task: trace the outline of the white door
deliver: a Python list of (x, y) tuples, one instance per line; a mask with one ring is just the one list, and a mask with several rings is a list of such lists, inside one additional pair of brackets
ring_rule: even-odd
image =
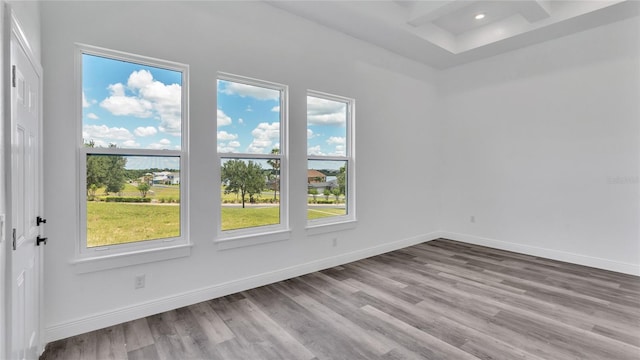
[(11, 231), (9, 235), (13, 249), (10, 253), (11, 270), (10, 333), (10, 359), (38, 359), (40, 346), (40, 330), (41, 261), (40, 256), (44, 243), (39, 244), (40, 231), (43, 227), (37, 219), (41, 214), (42, 205), (41, 188), (41, 111), (40, 89), (41, 83), (39, 65), (32, 63), (24, 42), (19, 37), (20, 31), (12, 31), (10, 43), (11, 79)]

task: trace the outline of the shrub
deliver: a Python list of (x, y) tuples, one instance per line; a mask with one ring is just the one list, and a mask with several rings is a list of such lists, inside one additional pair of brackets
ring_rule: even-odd
[(332, 200), (317, 200), (316, 203), (319, 204), (334, 204), (334, 201)]
[(121, 202), (136, 203), (147, 202), (151, 202), (151, 198), (131, 197), (105, 197), (105, 201), (108, 202)]

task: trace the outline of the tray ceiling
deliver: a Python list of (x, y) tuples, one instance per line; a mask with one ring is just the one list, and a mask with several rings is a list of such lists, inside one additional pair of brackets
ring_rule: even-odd
[(604, 1), (590, 0), (573, 1), (543, 0), (491, 1), (449, 0), (437, 1), (389, 0), (365, 1), (296, 1), (266, 0), (273, 6), (389, 50), (393, 52), (440, 69), (446, 68), (488, 57), (638, 15), (640, 11), (640, 2), (633, 0)]

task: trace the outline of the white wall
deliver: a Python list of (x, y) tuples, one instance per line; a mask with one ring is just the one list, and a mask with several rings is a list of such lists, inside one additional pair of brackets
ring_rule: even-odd
[[(636, 18), (597, 28), (442, 72), (440, 89), (444, 108), (444, 154), (442, 227), (451, 238), (629, 273), (640, 274), (639, 198), (640, 92), (639, 22)], [(470, 223), (470, 216), (475, 216), (476, 222)]]
[[(36, 59), (40, 60), (40, 26), (39, 3), (34, 1), (25, 2), (0, 0), (0, 42), (8, 41), (9, 35), (6, 31), (5, 17), (8, 12), (7, 3), (18, 20)], [(7, 191), (6, 187), (8, 183), (5, 177), (10, 175), (6, 168), (5, 156), (8, 156), (10, 149), (9, 142), (4, 139), (9, 133), (8, 129), (10, 118), (4, 114), (7, 107), (5, 103), (5, 84), (6, 63), (9, 59), (9, 53), (5, 54), (4, 43), (0, 59), (0, 85), (0, 115), (2, 119), (2, 126), (0, 126), (0, 168), (2, 172), (0, 179), (0, 214), (6, 214), (11, 207), (7, 200)], [(6, 338), (7, 334), (6, 308), (7, 290), (7, 277), (11, 273), (8, 267), (7, 254), (10, 250), (10, 244), (11, 225), (5, 225), (6, 238), (0, 245), (0, 358), (7, 358)]]
[[(0, 238), (0, 248), (0, 357), (7, 357), (6, 337), (7, 335), (6, 299), (7, 295), (6, 286), (6, 274), (8, 273), (7, 264), (8, 264), (6, 255), (8, 251), (8, 243), (6, 239)], [(2, 174), (0, 177), (0, 214), (5, 215), (7, 206), (6, 201), (6, 181), (5, 177), (8, 173), (5, 169), (5, 163), (4, 158), (6, 154), (4, 136), (5, 138), (5, 131), (8, 121), (4, 114), (5, 110), (4, 90), (5, 86), (0, 85), (0, 115), (2, 118), (0, 129), (0, 169), (2, 169)], [(4, 49), (5, 29), (5, 2), (0, 0), (0, 40), (0, 46), (4, 46), (0, 58), (0, 69), (5, 69)], [(0, 83), (5, 85), (5, 71), (0, 71)]]
[[(142, 2), (44, 2), (42, 6), (43, 62), (45, 77), (45, 204), (48, 238), (45, 269), (46, 325), (49, 341), (242, 289), (437, 237), (439, 211), (438, 168), (441, 144), (432, 69), (284, 13), (261, 2), (196, 2), (192, 3)], [(73, 260), (78, 228), (77, 207), (79, 190), (76, 186), (77, 163), (76, 95), (74, 85), (74, 42), (83, 43), (190, 64), (191, 180), (190, 189), (191, 239), (194, 245), (191, 257), (78, 275), (69, 261)], [(218, 210), (209, 189), (220, 180), (215, 158), (216, 71), (224, 71), (290, 85), (290, 97), (292, 240), (217, 252), (212, 242)], [(305, 231), (306, 178), (306, 89), (317, 90), (355, 98), (357, 113), (357, 228), (324, 235), (308, 236)], [(146, 288), (133, 290), (133, 276), (144, 272), (147, 277)], [(331, 247), (332, 237), (338, 237), (338, 247)]]
[[(630, 273), (640, 273), (639, 227), (639, 83), (638, 19), (627, 20), (445, 71), (436, 83), (432, 69), (287, 14), (261, 3), (44, 2), (42, 6), (43, 59), (45, 87), (45, 210), (49, 220), (46, 262), (46, 324), (49, 341), (212, 297), (444, 235), (451, 238)], [(78, 238), (76, 136), (73, 43), (84, 43), (190, 64), (191, 166), (191, 240), (195, 244), (191, 257), (78, 275), (70, 264)], [(208, 189), (220, 180), (215, 160), (215, 72), (224, 71), (290, 85), (292, 240), (218, 252), (212, 242), (217, 208)], [(314, 236), (306, 235), (304, 211), (294, 211), (305, 204), (306, 88), (356, 98), (358, 225), (354, 230)], [(133, 290), (133, 276), (145, 272), (148, 284), (141, 290)], [(333, 237), (340, 239), (338, 248), (330, 246)]]

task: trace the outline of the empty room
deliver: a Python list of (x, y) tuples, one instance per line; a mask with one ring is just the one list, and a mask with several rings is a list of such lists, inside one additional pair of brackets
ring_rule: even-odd
[(512, 1), (277, 1), (1, 1), (0, 109), (4, 118), (0, 133), (0, 359), (613, 359), (640, 359), (640, 1), (586, 1), (526, 0)]

